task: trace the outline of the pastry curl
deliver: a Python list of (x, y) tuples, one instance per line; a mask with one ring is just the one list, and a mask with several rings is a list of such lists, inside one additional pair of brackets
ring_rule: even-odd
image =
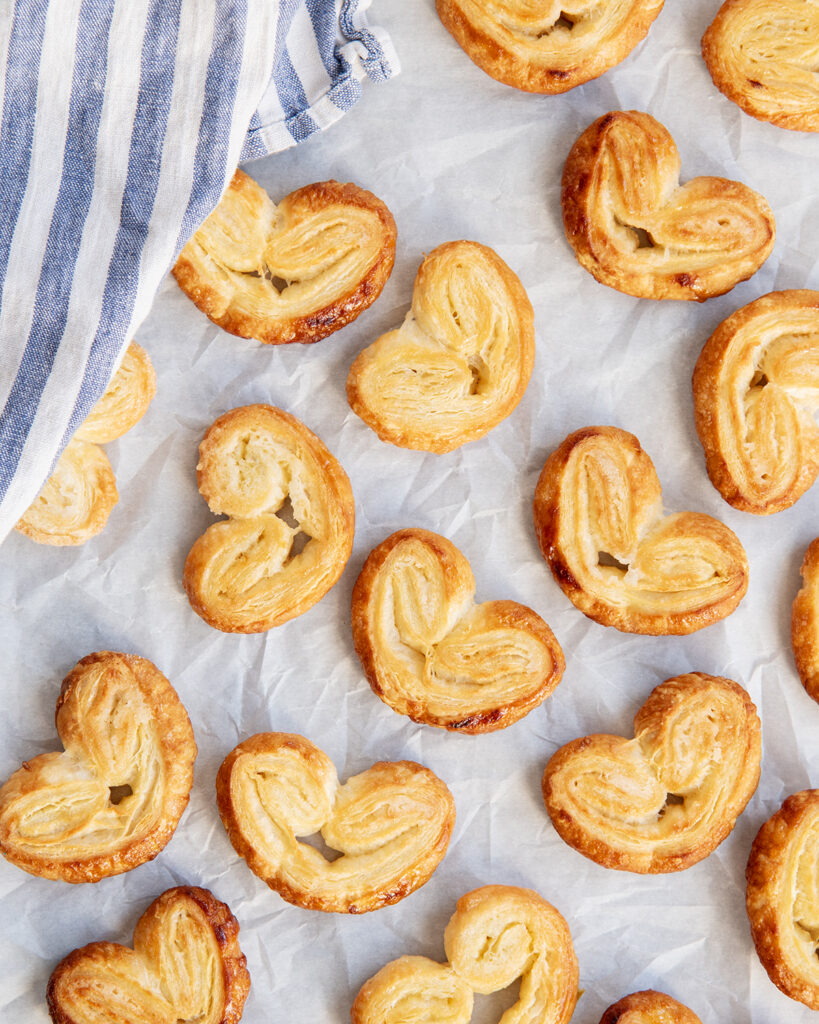
[(636, 111), (613, 111), (596, 120), (576, 141), (567, 159), (562, 178), (562, 204), (565, 233), (580, 264), (602, 284), (641, 298), (702, 300), (724, 293), (756, 272), (773, 250), (775, 235), (774, 217), (765, 199), (740, 182), (714, 177), (697, 177), (680, 186), (680, 157), (669, 131), (650, 115)]
[(666, 994), (653, 990), (645, 990), (627, 995), (612, 1005), (604, 1012), (600, 1024), (702, 1024), (700, 1018), (687, 1007)]
[(815, 1010), (819, 1010), (819, 855), (819, 790), (812, 789), (789, 796), (778, 811), (762, 826), (752, 846), (746, 872), (746, 906), (756, 951), (772, 982), (785, 994)]
[(664, 0), (548, 0), (538, 3), (527, 0), (436, 0), (437, 11), (443, 24), (470, 58), (486, 73), (500, 82), (528, 92), (553, 94), (562, 93), (599, 76), (626, 58), (645, 36), (662, 8)]
[[(446, 853), (455, 820), (454, 800), (445, 784), (429, 770), (414, 762), (379, 762), (341, 785), (330, 758), (302, 736), (280, 733), (261, 733), (242, 742), (229, 754), (218, 771), (216, 787), (219, 812), (231, 843), (250, 869), (287, 901), (309, 910), (361, 914), (399, 901), (427, 882)], [(343, 854), (330, 862), (317, 850), (297, 839), (320, 832), (328, 845)]]
[(807, 548), (801, 568), (803, 584), (793, 603), (791, 623), (791, 641), (798, 673), (808, 695), (819, 703), (819, 537)]
[(498, 991), (520, 978), (519, 1000), (505, 1012), (498, 1024), (520, 1024), (525, 1021), (536, 1021), (540, 1024), (568, 1024), (578, 997), (578, 966), (568, 926), (561, 914), (532, 890), (500, 885), (487, 885), (464, 895), (446, 928), (444, 941), (448, 964), (439, 964), (424, 957), (405, 956), (386, 965), (361, 988), (351, 1008), (352, 1024), (425, 1024), (430, 1021), (467, 1024), (472, 1014), (473, 993), (486, 994)]
[(320, 439), (297, 419), (274, 407), (258, 404), (230, 410), (213, 423), (200, 444), (197, 471), (199, 490), (213, 512), (230, 518), (211, 526), (193, 545), (184, 566), (184, 585), (193, 608), (209, 625), (226, 632), (250, 633), (269, 630), (307, 611), (324, 596), (338, 580), (351, 553), (354, 528), (354, 499), (347, 475)]
[(526, 390), (534, 362), (534, 317), (530, 300), (518, 278), (493, 250), (474, 242), (456, 241), (441, 245), (424, 258), (416, 278), (411, 308), (402, 326), (380, 337), (358, 355), (349, 372), (346, 395), (353, 410), (383, 440), (405, 448), (444, 453), (485, 435), (513, 411)]
[(702, 38), (703, 57), (716, 87), (749, 115), (786, 129), (819, 132), (819, 81), (816, 74), (819, 63), (819, 2), (815, 0), (726, 0)]
[(758, 785), (761, 758), (761, 729), (755, 707), (742, 687), (730, 680), (701, 673), (692, 673), (669, 679), (654, 689), (635, 717), (633, 740), (601, 733), (577, 739), (560, 748), (548, 762), (541, 785), (547, 810), (560, 837), (580, 853), (605, 867), (650, 874), (684, 870), (709, 855), (726, 838)]
[(404, 529), (391, 535), (370, 553), (352, 592), (352, 621), (354, 645), (373, 691), (389, 706), (417, 722), (473, 734), (501, 729), (517, 721), (549, 696), (560, 680), (565, 664), (561, 648), (547, 624), (533, 610), (511, 601), (474, 602), (475, 583), (469, 563), (453, 544), (441, 536), (421, 529)]
[(110, 942), (95, 942), (73, 951), (58, 964), (49, 980), (47, 991), (48, 1008), (54, 1024), (239, 1024), (250, 986), (250, 979), (238, 940), (239, 925), (227, 905), (216, 899), (207, 889), (181, 886), (164, 891), (147, 909), (134, 928), (133, 949)]
[(726, 501), (738, 509), (756, 514), (769, 514), (791, 507), (813, 483), (819, 473), (819, 431), (812, 414), (819, 405), (819, 291), (791, 290), (767, 294), (729, 316), (708, 339), (697, 362), (693, 377), (695, 424), (704, 449), (709, 477)]
[(140, 657), (113, 652), (98, 652), (84, 657), (64, 680), (56, 710), (56, 728), (65, 750), (61, 753), (45, 753), (27, 760), (0, 789), (0, 852), (11, 862), (34, 875), (70, 882), (91, 882), (130, 870), (154, 858), (169, 841), (187, 804), (193, 780), (193, 766), (197, 751), (189, 718), (173, 687), (152, 663)]
[(232, 334), (270, 344), (316, 342), (348, 324), (375, 301), (392, 271), (397, 230), (391, 213), (379, 198), (355, 185), (326, 180), (300, 188), (275, 205), (264, 190), (244, 172), (237, 170), (222, 200), (181, 252), (172, 273), (185, 294), (215, 323)]
[(131, 342), (114, 377), (105, 392), (75, 434), (75, 438), (98, 444), (105, 444), (122, 436), (140, 421), (145, 414), (156, 393), (156, 375), (151, 361), (146, 351), (135, 342)]
[(537, 484), (534, 505), (535, 526), (540, 548), (559, 586), (575, 606), (597, 622), (628, 632), (655, 635), (679, 635), (693, 632), (729, 615), (743, 598), (748, 586), (748, 561), (738, 538), (727, 526), (707, 515), (688, 511), (665, 515), (662, 508), (661, 487), (653, 464), (634, 435), (613, 427), (589, 427), (572, 433), (547, 460)]

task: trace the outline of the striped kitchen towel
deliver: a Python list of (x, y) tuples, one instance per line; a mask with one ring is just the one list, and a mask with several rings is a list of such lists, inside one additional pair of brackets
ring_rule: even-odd
[(238, 161), (281, 150), (330, 125), (359, 98), (363, 79), (385, 80), (399, 69), (388, 36), (365, 21), (370, 0), (16, 0), (0, 2), (0, 537), (2, 541), (37, 494), (64, 446), (105, 389), (131, 336), (147, 314), (160, 283), (181, 248), (218, 201)]

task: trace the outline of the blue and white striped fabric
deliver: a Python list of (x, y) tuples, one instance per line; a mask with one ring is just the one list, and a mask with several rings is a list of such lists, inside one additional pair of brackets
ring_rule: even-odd
[(387, 35), (367, 25), (364, 12), (371, 0), (17, 0), (0, 2), (0, 448), (0, 541), (37, 495), (62, 449), (106, 387), (132, 334), (147, 314), (156, 291), (183, 244), (215, 206), (237, 163), (286, 148), (333, 123), (359, 98), (363, 79), (385, 80), (399, 69)]

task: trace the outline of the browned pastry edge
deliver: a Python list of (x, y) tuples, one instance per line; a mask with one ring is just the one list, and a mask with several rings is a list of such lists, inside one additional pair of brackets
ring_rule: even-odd
[(807, 548), (801, 568), (803, 584), (793, 603), (791, 625), (791, 642), (798, 673), (807, 694), (819, 703), (819, 538), (815, 538)]
[(702, 1024), (700, 1018), (686, 1006), (664, 993), (654, 990), (644, 990), (627, 995), (607, 1008), (599, 1024), (655, 1024)]
[[(150, 923), (151, 918), (161, 914), (167, 904), (179, 898), (187, 897), (198, 906), (210, 926), (221, 953), (225, 996), (224, 1011), (219, 1024), (239, 1024), (251, 982), (245, 959), (238, 942), (239, 924), (227, 905), (216, 898), (208, 889), (192, 886), (177, 886), (162, 893), (146, 910), (136, 925), (135, 934)], [(49, 979), (46, 993), (49, 1012), (55, 1024), (76, 1024), (74, 1019), (61, 1009), (59, 996), (59, 988), (62, 978), (90, 952), (98, 950), (104, 953), (108, 950), (114, 952), (124, 947), (110, 942), (95, 942), (72, 951), (56, 966)]]
[[(200, 275), (193, 261), (182, 252), (172, 270), (173, 275), (182, 290), (206, 316), (227, 332), (245, 338), (254, 338), (266, 344), (313, 343), (344, 327), (370, 306), (380, 294), (393, 269), (397, 232), (394, 218), (385, 203), (372, 193), (354, 184), (329, 180), (304, 186), (285, 197), (279, 205), (298, 203), (309, 209), (321, 210), (329, 204), (342, 204), (368, 210), (376, 214), (383, 226), (385, 240), (378, 255), (356, 287), (335, 299), (324, 307), (303, 316), (265, 323), (261, 318), (247, 316), (229, 307), (221, 316), (216, 311), (222, 304), (216, 292)], [(228, 188), (242, 189), (251, 178), (238, 168)]]

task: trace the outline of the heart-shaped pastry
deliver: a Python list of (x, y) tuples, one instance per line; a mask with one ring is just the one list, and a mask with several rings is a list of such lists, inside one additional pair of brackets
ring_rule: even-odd
[(354, 501), (349, 481), (342, 468), (318, 437), (298, 420), (283, 411), (267, 405), (257, 404), (231, 410), (212, 423), (200, 445), (197, 472), (199, 490), (213, 512), (230, 518), (211, 526), (193, 545), (184, 566), (184, 584), (193, 609), (210, 625), (227, 632), (249, 633), (269, 630), (307, 611), (327, 593), (340, 576), (352, 550), (354, 527)]
[(422, 723), (468, 733), (480, 733), (503, 728), (517, 721), (549, 696), (560, 680), (565, 664), (562, 652), (549, 626), (531, 609), (511, 601), (474, 602), (475, 583), (469, 563), (451, 542), (439, 535), (420, 529), (404, 529), (391, 535), (371, 552), (355, 585), (351, 604), (354, 645), (374, 693), (396, 711)]
[(634, 740), (601, 733), (577, 739), (560, 748), (547, 763), (542, 784), (545, 805), (558, 833), (570, 846), (602, 866), (641, 873), (659, 873), (683, 870), (705, 858), (726, 838), (758, 785), (761, 757), (761, 729), (755, 707), (744, 689), (730, 680), (701, 673), (690, 673), (667, 680), (654, 689), (634, 719)]
[(819, 537), (809, 544), (801, 568), (803, 584), (792, 605), (791, 638), (796, 665), (801, 681), (807, 692), (815, 701), (819, 702)]
[(607, 1008), (599, 1024), (702, 1024), (700, 1018), (686, 1006), (664, 993), (653, 990), (644, 990), (626, 996)]
[[(252, 870), (287, 901), (307, 909), (329, 912), (363, 913), (400, 901), (427, 881), (446, 853), (455, 820), (454, 800), (445, 784), (433, 772), (414, 762), (379, 762), (341, 785), (329, 757), (302, 736), (280, 733), (261, 733), (243, 741), (227, 756), (218, 773), (216, 786), (219, 811), (232, 845)], [(343, 854), (332, 860), (298, 838), (319, 833), (329, 847)]]
[(84, 657), (65, 678), (57, 704), (56, 725), (65, 752), (40, 754), (26, 761), (0, 789), (0, 852), (11, 862), (34, 875), (71, 882), (90, 882), (129, 870), (155, 857), (168, 843), (188, 802), (197, 750), (189, 718), (173, 687), (152, 663), (140, 657), (113, 652), (98, 652)]
[(750, 115), (787, 129), (819, 132), (819, 81), (816, 74), (819, 57), (819, 4), (814, 0), (726, 0), (702, 38), (702, 52), (712, 78), (718, 89)]
[(638, 111), (611, 111), (597, 120), (576, 140), (563, 171), (562, 204), (565, 233), (581, 265), (603, 284), (641, 298), (702, 300), (724, 293), (756, 272), (773, 249), (775, 234), (774, 216), (764, 198), (740, 182), (714, 177), (697, 177), (680, 186), (680, 157), (668, 129), (649, 115)]
[(352, 1024), (426, 1024), (445, 1020), (447, 1024), (467, 1024), (471, 1017), (474, 993), (487, 994), (504, 989), (520, 977), (520, 999), (502, 1015), (500, 1024), (529, 1021), (539, 1024), (568, 1024), (578, 997), (578, 966), (568, 926), (561, 914), (533, 890), (491, 884), (464, 894), (443, 935), (448, 964), (441, 964), (420, 956), (404, 956), (386, 965), (361, 987), (351, 1009)]
[(47, 994), (49, 1011), (55, 1024), (239, 1024), (251, 982), (238, 941), (239, 925), (227, 905), (216, 899), (207, 889), (182, 885), (164, 892), (146, 910), (134, 929), (133, 949), (110, 942), (95, 942), (73, 951), (57, 965), (49, 980)]
[(316, 342), (348, 324), (376, 300), (391, 272), (395, 255), (396, 227), (391, 213), (379, 198), (355, 185), (326, 180), (300, 188), (275, 205), (264, 190), (244, 172), (237, 170), (218, 206), (182, 250), (172, 273), (185, 294), (215, 323), (232, 334), (272, 344)]
[(156, 382), (152, 364), (146, 352), (133, 341), (127, 349), (121, 365), (105, 392), (64, 450), (53, 471), (33, 503), (16, 525), (15, 529), (40, 543), (54, 545), (80, 545), (103, 529), (118, 498), (115, 476), (108, 458), (98, 445), (114, 440), (128, 431), (142, 418), (155, 394)]
[(819, 431), (813, 417), (819, 389), (819, 291), (792, 290), (769, 293), (737, 311), (720, 324), (703, 347), (693, 374), (695, 424), (704, 449), (709, 477), (728, 503), (737, 508), (757, 514), (769, 514), (790, 507), (813, 484), (819, 471)]
[(630, 633), (687, 635), (731, 614), (746, 592), (748, 583), (748, 561), (738, 538), (727, 526), (707, 515), (688, 511), (664, 515), (661, 490), (654, 466), (634, 435), (614, 427), (589, 427), (572, 433), (547, 460), (537, 484), (534, 505), (535, 527), (540, 547), (558, 585), (579, 609), (595, 621)]
[(525, 91), (550, 94), (561, 93), (597, 77), (626, 58), (644, 37), (662, 8), (664, 0), (543, 0), (537, 4), (529, 0), (436, 0), (437, 11), (443, 24), (470, 58), (485, 72), (499, 81)]
[(402, 326), (384, 335), (360, 353), (352, 365), (347, 382), (347, 396), (352, 409), (384, 441), (403, 447), (439, 453), (447, 452), (483, 436), (512, 412), (526, 391), (534, 360), (534, 317), (531, 304), (519, 279), (494, 251), (473, 241), (455, 241), (439, 246), (424, 258), (415, 281), (411, 308)]
[(753, 843), (747, 867), (746, 907), (757, 953), (772, 982), (785, 994), (815, 1010), (819, 1010), (819, 835), (819, 790), (811, 789), (789, 796), (778, 811), (762, 826)]

